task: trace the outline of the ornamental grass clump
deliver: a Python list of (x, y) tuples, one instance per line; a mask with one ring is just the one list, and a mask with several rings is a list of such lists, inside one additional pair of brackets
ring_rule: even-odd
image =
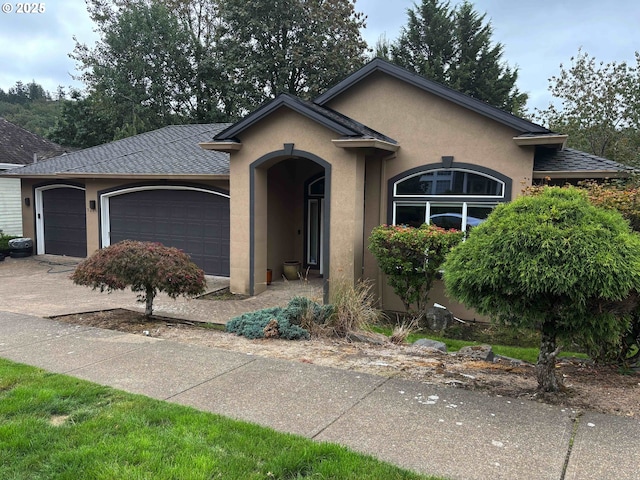
[(151, 316), (153, 312), (153, 301), (159, 292), (163, 292), (174, 299), (179, 296), (192, 297), (204, 293), (206, 284), (203, 271), (193, 262), (187, 254), (177, 248), (167, 247), (159, 243), (126, 240), (99, 250), (79, 264), (71, 276), (74, 283), (105, 291), (123, 290), (130, 286), (132, 291), (138, 293), (138, 301), (145, 304), (145, 316)]
[(355, 332), (363, 330), (368, 330), (371, 325), (378, 323), (382, 313), (376, 306), (376, 298), (372, 291), (372, 281), (359, 281), (355, 285), (351, 282), (343, 279), (337, 279), (331, 286), (331, 304), (333, 311), (327, 322), (321, 325), (322, 332), (326, 335), (344, 338), (351, 332)]

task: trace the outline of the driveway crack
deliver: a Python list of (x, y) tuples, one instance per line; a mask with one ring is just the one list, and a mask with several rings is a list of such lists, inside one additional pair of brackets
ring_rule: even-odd
[(572, 420), (572, 430), (571, 435), (569, 441), (567, 452), (565, 458), (562, 472), (560, 480), (565, 480), (566, 474), (568, 467), (574, 443), (577, 433), (578, 428), (580, 423), (580, 417), (582, 416), (582, 412), (578, 412)]

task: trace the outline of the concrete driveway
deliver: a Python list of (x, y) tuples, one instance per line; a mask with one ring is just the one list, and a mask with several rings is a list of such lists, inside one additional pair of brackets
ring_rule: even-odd
[[(144, 305), (136, 301), (136, 295), (129, 290), (106, 293), (73, 284), (69, 277), (81, 259), (61, 256), (39, 255), (25, 258), (7, 258), (0, 263), (0, 311), (47, 317), (75, 313), (121, 308), (144, 311)], [(322, 281), (306, 282), (297, 281), (293, 282), (274, 281), (264, 294), (242, 300), (211, 301), (199, 299), (188, 299), (181, 297), (174, 300), (164, 294), (159, 294), (154, 301), (154, 313), (158, 315), (196, 321), (203, 321), (224, 324), (230, 319), (243, 313), (273, 306), (284, 306), (294, 295), (303, 295), (316, 299), (322, 299)], [(228, 277), (207, 277), (207, 291), (212, 291), (229, 286)]]

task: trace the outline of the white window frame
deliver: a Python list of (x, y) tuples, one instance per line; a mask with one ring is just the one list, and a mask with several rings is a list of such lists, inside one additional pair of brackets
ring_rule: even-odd
[(461, 224), (463, 233), (467, 231), (467, 225), (468, 207), (476, 207), (495, 208), (499, 203), (491, 202), (482, 203), (474, 201), (466, 202), (452, 202), (430, 201), (393, 201), (393, 211), (392, 215), (393, 225), (397, 224), (396, 218), (397, 206), (412, 206), (425, 207), (425, 214), (424, 223), (429, 224), (431, 216), (431, 209), (432, 205), (435, 207), (447, 206), (456, 207), (462, 207), (462, 217)]

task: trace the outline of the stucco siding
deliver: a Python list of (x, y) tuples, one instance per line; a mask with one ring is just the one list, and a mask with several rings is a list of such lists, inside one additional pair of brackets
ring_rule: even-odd
[[(367, 238), (374, 226), (388, 222), (388, 199), (389, 179), (423, 165), (441, 164), (443, 156), (454, 156), (453, 167), (458, 163), (474, 165), (494, 170), (510, 178), (512, 187), (507, 196), (513, 198), (520, 196), (523, 186), (531, 184), (534, 154), (533, 147), (518, 147), (512, 139), (519, 133), (508, 127), (385, 74), (376, 72), (331, 101), (327, 106), (340, 112), (396, 140), (400, 146), (398, 152), (379, 161), (369, 160), (367, 168), (366, 217), (364, 225), (365, 250)], [(383, 307), (392, 310), (403, 310), (403, 306), (378, 269), (376, 261), (369, 253), (364, 252), (364, 277), (374, 280)], [(442, 282), (436, 282), (430, 294), (430, 302), (435, 302), (448, 306), (459, 318), (486, 320), (475, 312), (447, 298)]]
[[(328, 279), (344, 276), (351, 281), (361, 275), (364, 198), (364, 158), (358, 158), (357, 154), (335, 146), (331, 140), (340, 136), (305, 117), (285, 107), (269, 115), (269, 119), (246, 129), (240, 138), (244, 147), (231, 155), (231, 213), (232, 217), (231, 236), (234, 240), (231, 249), (231, 289), (240, 292), (250, 291), (251, 249), (250, 231), (252, 220), (254, 233), (253, 256), (255, 277), (254, 294), (264, 290), (262, 276), (268, 267), (279, 273), (279, 260), (286, 259), (303, 261), (303, 239), (304, 225), (303, 205), (304, 193), (302, 189), (305, 180), (321, 171), (310, 157), (318, 158), (331, 166), (330, 180), (331, 188), (329, 199), (330, 219), (330, 272), (324, 272)], [(251, 205), (251, 166), (255, 161), (261, 164), (254, 170), (254, 206)], [(294, 155), (273, 156), (275, 152), (284, 152), (286, 144), (293, 144)], [(278, 189), (278, 184), (289, 185), (287, 189)], [(271, 156), (262, 163), (264, 156)]]
[(474, 164), (495, 170), (513, 179), (511, 197), (520, 195), (523, 183), (530, 186), (533, 168), (533, 149), (518, 147), (513, 139), (519, 132), (420, 89), (378, 72), (369, 77), (332, 101), (328, 106), (339, 111), (396, 140), (401, 145), (397, 156), (386, 164), (386, 179), (390, 178), (412, 168), (427, 164), (440, 163), (443, 156), (454, 156), (454, 162)]

